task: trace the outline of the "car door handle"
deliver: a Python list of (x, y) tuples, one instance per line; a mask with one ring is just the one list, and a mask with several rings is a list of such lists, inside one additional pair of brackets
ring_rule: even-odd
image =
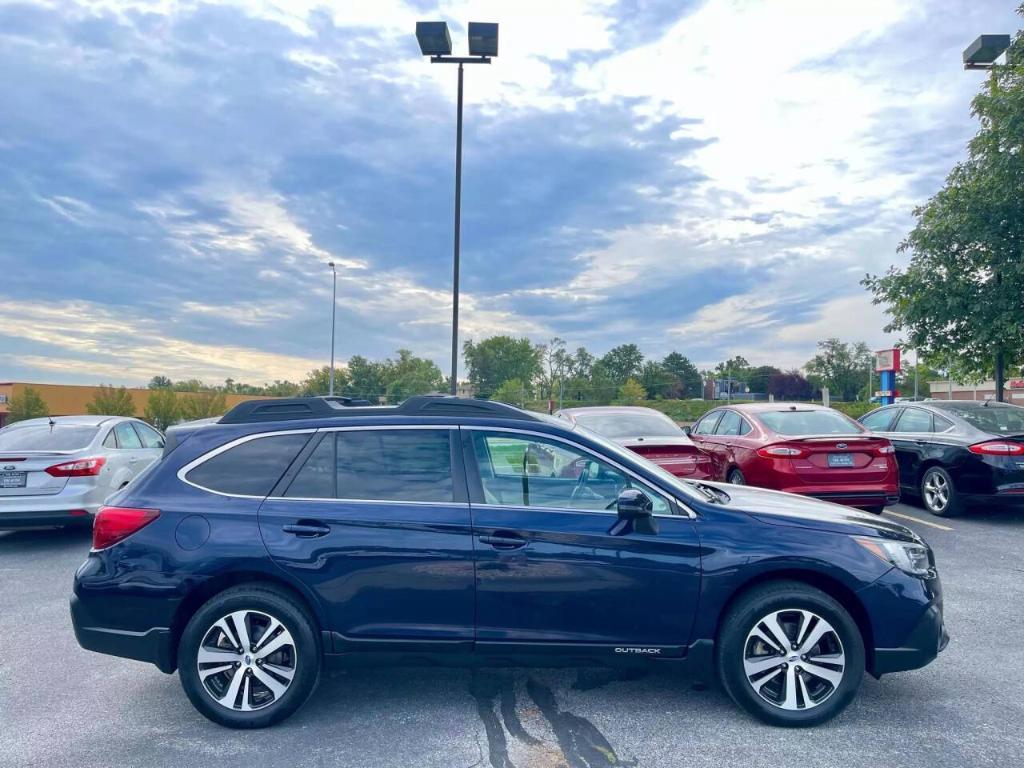
[(330, 527), (321, 523), (309, 523), (307, 524), (289, 524), (282, 527), (283, 532), (290, 533), (302, 538), (310, 538), (324, 536), (330, 532)]
[(484, 535), (479, 537), (482, 543), (488, 544), (497, 549), (507, 550), (520, 548), (524, 546), (528, 543), (526, 539), (522, 537), (514, 535)]

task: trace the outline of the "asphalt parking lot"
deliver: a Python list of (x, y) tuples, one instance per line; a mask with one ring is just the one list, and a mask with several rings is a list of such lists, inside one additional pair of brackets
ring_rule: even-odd
[(514, 671), (500, 670), (391, 669), (329, 672), (306, 707), (285, 723), (263, 732), (235, 732), (213, 725), (193, 710), (176, 680), (145, 664), (89, 653), (76, 646), (66, 605), (73, 573), (88, 547), (88, 532), (47, 530), (0, 534), (0, 766), (201, 766), (210, 764), (260, 766), (414, 766), (526, 768), (633, 766), (902, 766), (1018, 766), (1024, 746), (1024, 513), (988, 512), (945, 522), (902, 504), (886, 512), (921, 533), (935, 548), (944, 585), (951, 644), (935, 663), (925, 669), (874, 680), (866, 676), (859, 698), (839, 719), (817, 729), (798, 731), (769, 728), (747, 718), (719, 691), (668, 669), (642, 674), (591, 669)]

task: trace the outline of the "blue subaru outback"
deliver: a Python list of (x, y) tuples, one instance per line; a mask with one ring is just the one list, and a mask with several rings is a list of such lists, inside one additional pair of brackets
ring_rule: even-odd
[(931, 549), (910, 530), (875, 516), (799, 496), (740, 486), (684, 481), (581, 427), (500, 404), (446, 397), (416, 397), (396, 407), (364, 407), (336, 397), (244, 402), (216, 422), (171, 429), (164, 457), (100, 510), (95, 520), (92, 551), (76, 573), (71, 611), (78, 642), (86, 649), (150, 662), (168, 674), (177, 670), (185, 693), (201, 713), (224, 726), (255, 729), (289, 717), (309, 698), (325, 665), (379, 663), (483, 665), (686, 665), (700, 673), (713, 668), (727, 693), (742, 709), (774, 725), (801, 726), (826, 722), (851, 702), (866, 671), (875, 676), (929, 664), (946, 644), (940, 584)]

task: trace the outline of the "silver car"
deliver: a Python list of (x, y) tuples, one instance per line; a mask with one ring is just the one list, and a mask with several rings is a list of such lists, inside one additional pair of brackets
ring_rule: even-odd
[(109, 495), (123, 487), (163, 454), (164, 436), (141, 420), (123, 417), (97, 416), (63, 416), (25, 420), (0, 429), (0, 529), (89, 523)]

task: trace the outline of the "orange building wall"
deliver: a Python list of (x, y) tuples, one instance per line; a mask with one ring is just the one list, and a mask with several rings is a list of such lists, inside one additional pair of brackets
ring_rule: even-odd
[[(0, 396), (6, 395), (6, 402), (0, 402), (0, 426), (4, 423), (10, 400), (19, 395), (28, 387), (35, 389), (47, 404), (50, 410), (50, 416), (87, 414), (87, 406), (99, 390), (98, 386), (59, 385), (16, 382), (2, 382), (0, 386)], [(135, 407), (135, 416), (142, 417), (152, 390), (141, 388), (128, 388)], [(276, 399), (265, 396), (225, 394), (227, 410), (241, 402), (254, 399)], [(179, 398), (196, 397), (196, 393), (176, 392)]]

